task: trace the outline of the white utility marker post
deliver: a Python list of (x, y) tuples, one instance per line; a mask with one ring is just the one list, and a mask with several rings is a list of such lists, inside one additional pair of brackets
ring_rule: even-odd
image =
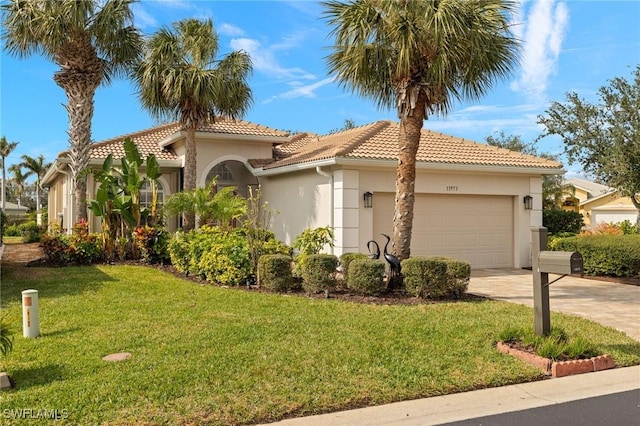
[(26, 338), (34, 338), (40, 336), (38, 292), (39, 291), (32, 289), (22, 291), (23, 322), (23, 336)]

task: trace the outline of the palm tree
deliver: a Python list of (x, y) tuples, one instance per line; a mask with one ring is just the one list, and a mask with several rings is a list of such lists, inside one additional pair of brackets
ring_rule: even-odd
[(19, 144), (16, 142), (8, 142), (5, 136), (0, 137), (0, 152), (2, 172), (1, 196), (2, 200), (1, 205), (2, 211), (4, 211), (6, 207), (6, 173), (5, 160), (17, 146)]
[[(218, 38), (211, 20), (186, 19), (173, 24), (173, 31), (169, 28), (162, 28), (148, 40), (144, 58), (137, 67), (133, 76), (138, 86), (141, 103), (152, 115), (161, 120), (166, 119), (179, 121), (186, 135), (184, 178), (184, 190), (196, 189), (196, 151), (195, 134), (198, 127), (210, 121), (215, 121), (216, 116), (223, 115), (235, 118), (244, 115), (252, 103), (252, 93), (247, 81), (252, 71), (250, 56), (244, 51), (233, 51), (221, 60), (216, 60), (218, 49)], [(195, 218), (191, 212), (184, 215), (184, 229), (194, 228)]]
[(102, 84), (108, 84), (114, 78), (122, 74), (138, 59), (142, 40), (140, 33), (133, 26), (133, 15), (129, 6), (136, 0), (54, 0), (11, 0), (2, 5), (5, 49), (11, 54), (21, 58), (39, 54), (56, 63), (60, 68), (54, 75), (53, 79), (65, 92), (68, 102), (65, 107), (69, 116), (70, 166), (74, 183), (74, 209), (76, 221), (87, 218), (86, 197), (86, 174), (81, 173), (88, 165), (95, 91)]
[(516, 4), (508, 0), (451, 0), (447, 1), (377, 0), (357, 0), (346, 2), (331, 0), (324, 2), (326, 20), (334, 27), (331, 33), (335, 38), (335, 45), (327, 60), (329, 71), (336, 76), (341, 85), (362, 96), (372, 98), (381, 107), (397, 107), (400, 122), (398, 138), (398, 159), (393, 237), (393, 253), (401, 259), (409, 258), (413, 216), (416, 156), (424, 120), (433, 113), (444, 116), (450, 111), (454, 100), (477, 100), (488, 91), (497, 79), (506, 77), (517, 63), (519, 45), (509, 29), (509, 16)]
[(27, 178), (33, 173), (30, 170), (23, 174), (23, 166), (20, 164), (12, 164), (8, 169), (13, 175), (12, 181), (15, 186), (16, 192), (17, 204), (19, 208), (21, 205), (21, 199), (24, 193)]
[(51, 163), (45, 163), (44, 157), (41, 153), (40, 155), (34, 158), (27, 155), (22, 155), (22, 159), (23, 161), (22, 166), (29, 170), (32, 174), (36, 176), (36, 186), (35, 190), (36, 194), (36, 214), (40, 209), (40, 183), (42, 178), (48, 169), (51, 165)]

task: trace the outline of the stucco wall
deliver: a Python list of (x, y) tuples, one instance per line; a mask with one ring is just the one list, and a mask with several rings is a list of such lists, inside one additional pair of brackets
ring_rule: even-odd
[[(332, 207), (331, 195), (332, 187), (332, 180), (318, 173), (313, 169), (276, 176), (264, 176), (259, 179), (264, 199), (269, 202), (270, 207), (280, 212), (275, 218), (272, 228), (277, 238), (287, 244), (291, 244), (296, 237), (305, 229), (326, 226), (333, 226), (331, 213)], [(327, 246), (326, 252), (332, 252)]]
[(630, 220), (633, 224), (637, 215), (637, 211), (630, 198), (631, 197), (621, 197), (618, 192), (616, 192), (594, 200), (584, 205), (580, 206), (580, 212), (583, 216), (585, 227), (590, 228), (596, 225), (592, 220), (594, 216), (592, 210), (607, 210), (619, 212), (620, 217), (613, 221), (614, 217), (606, 216), (607, 221), (619, 222), (625, 220)]

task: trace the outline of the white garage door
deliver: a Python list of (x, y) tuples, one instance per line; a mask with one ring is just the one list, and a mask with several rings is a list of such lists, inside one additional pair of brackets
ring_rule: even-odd
[(599, 210), (593, 209), (592, 223), (598, 224), (601, 223), (620, 223), (626, 220), (630, 221), (632, 224), (636, 222), (637, 213), (635, 211), (607, 210)]
[[(424, 194), (416, 194), (411, 251), (411, 255), (446, 256), (468, 261), (474, 268), (490, 268), (513, 267), (513, 208), (512, 197), (508, 196), (429, 195)], [(374, 239), (384, 241), (379, 234), (383, 233), (391, 235), (393, 226), (394, 193), (375, 193), (374, 202), (374, 221), (373, 225)]]

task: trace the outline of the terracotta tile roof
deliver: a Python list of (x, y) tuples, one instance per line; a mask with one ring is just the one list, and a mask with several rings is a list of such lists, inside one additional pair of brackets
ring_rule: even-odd
[(242, 135), (253, 136), (284, 137), (289, 137), (289, 132), (276, 129), (241, 120), (235, 120), (228, 118), (217, 118), (215, 122), (209, 124), (198, 129), (198, 132)]
[[(160, 142), (180, 131), (180, 123), (174, 122), (119, 136), (92, 144), (90, 151), (90, 159), (104, 159), (111, 153), (116, 160), (125, 156), (123, 144), (124, 139), (128, 137), (132, 138), (136, 144), (143, 158), (152, 153), (160, 160), (174, 160), (178, 158), (171, 149), (159, 147)], [(241, 120), (236, 120), (225, 118), (219, 118), (215, 121), (199, 128), (197, 132), (236, 135), (276, 137), (287, 138), (290, 133)], [(63, 157), (68, 156), (68, 150), (59, 155)]]
[(93, 144), (90, 150), (90, 158), (95, 159), (104, 159), (111, 153), (115, 159), (119, 159), (125, 156), (123, 141), (129, 136), (135, 142), (142, 157), (145, 158), (150, 154), (154, 154), (158, 160), (174, 160), (178, 158), (172, 150), (160, 147), (158, 143), (164, 139), (179, 131), (180, 127), (178, 123), (167, 124), (125, 135), (123, 135), (97, 143)]
[[(399, 123), (387, 121), (379, 121), (364, 126), (324, 136), (312, 135), (307, 134), (274, 148), (274, 160), (269, 164), (263, 165), (264, 169), (269, 169), (337, 157), (379, 160), (396, 160)], [(417, 160), (424, 163), (541, 168), (562, 169), (561, 163), (479, 143), (423, 129)]]

